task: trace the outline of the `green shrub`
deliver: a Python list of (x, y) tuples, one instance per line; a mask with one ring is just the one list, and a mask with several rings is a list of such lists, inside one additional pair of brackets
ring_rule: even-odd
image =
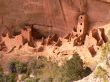
[(46, 79), (45, 82), (53, 82), (53, 78), (50, 77)]
[(88, 67), (84, 69), (83, 67), (83, 63), (78, 54), (77, 53), (73, 55), (73, 58), (72, 58), (66, 62), (63, 66), (60, 67), (56, 64), (58, 63), (54, 63), (50, 61), (47, 61), (47, 59), (43, 57), (37, 58), (39, 59), (35, 58), (33, 59), (29, 62), (28, 67), (29, 72), (31, 70), (30, 74), (31, 73), (33, 72), (36, 74), (33, 74), (37, 77), (39, 77), (41, 82), (70, 82), (74, 80), (78, 80), (88, 75), (92, 72), (90, 68), (88, 68)]
[(17, 61), (13, 59), (11, 60), (10, 60), (8, 64), (8, 68), (11, 73), (16, 73), (16, 63)]
[(28, 78), (24, 81), (27, 82), (33, 82), (32, 79)]
[(3, 70), (1, 66), (0, 68), (0, 82), (3, 82), (4, 76)]
[(61, 75), (60, 68), (57, 64), (50, 61), (49, 60), (45, 67), (42, 71), (42, 75), (40, 75), (41, 80), (42, 79), (51, 80), (52, 78), (53, 82), (55, 78), (56, 79), (60, 77)]
[(0, 66), (0, 82), (16, 82), (17, 78), (16, 80), (16, 74), (15, 73), (11, 73), (7, 75), (6, 76), (3, 72), (3, 70)]
[(103, 78), (104, 82), (108, 82), (107, 76), (108, 78), (108, 72), (100, 66), (98, 67), (97, 68), (95, 75), (95, 76), (99, 78)]
[(108, 35), (108, 39), (109, 39), (107, 43), (105, 43), (102, 47), (102, 51), (100, 59), (100, 62), (103, 62), (103, 60), (106, 60), (106, 64), (109, 66), (110, 66), (109, 62), (107, 58), (107, 57), (110, 52), (110, 31), (109, 29)]
[(101, 61), (105, 60), (106, 58), (107, 60), (107, 55), (109, 54), (110, 50), (110, 42), (107, 42), (102, 48)]
[(92, 74), (92, 70), (88, 67), (86, 67), (83, 69), (82, 76), (84, 77), (88, 76), (91, 72)]
[[(91, 69), (87, 67), (87, 68), (84, 69), (83, 67), (83, 63), (81, 59), (80, 60), (80, 56), (76, 53), (74, 55), (73, 53), (73, 58), (72, 58), (66, 62), (63, 66), (59, 67), (58, 64), (51, 61), (48, 61), (45, 57), (39, 56), (41, 57), (31, 59), (27, 64), (27, 65), (23, 63), (16, 61), (14, 61), (10, 62), (9, 66), (13, 72), (12, 68), (14, 67), (16, 71), (16, 73), (22, 73), (24, 74), (23, 78), (22, 76), (22, 81), (29, 82), (39, 82), (37, 81), (42, 82), (72, 82), (74, 80), (78, 80), (90, 74), (91, 73)], [(32, 74), (36, 77), (34, 78), (30, 78), (29, 75)], [(13, 76), (8, 76), (8, 79), (11, 79), (9, 78)], [(27, 71), (27, 74), (25, 74), (23, 73), (26, 73)]]
[(9, 75), (5, 75), (4, 78), (5, 81), (3, 82), (16, 82), (17, 80), (16, 76), (18, 76), (14, 73), (10, 73)]
[(21, 62), (16, 62), (16, 65), (15, 65), (17, 73), (26, 73), (27, 71), (27, 65)]
[(73, 53), (73, 58), (72, 58), (65, 63), (63, 67), (63, 70), (64, 82), (72, 82), (74, 80), (78, 80), (85, 76), (84, 73), (83, 63), (81, 59), (80, 60), (80, 56), (76, 53), (74, 55)]
[(50, 61), (46, 61), (48, 60), (44, 57), (40, 56), (37, 60), (37, 58), (33, 58), (30, 62), (29, 60), (28, 69), (30, 72), (30, 73), (34, 73), (34, 75), (38, 77), (39, 79), (40, 77), (40, 81), (46, 81), (47, 82), (48, 81), (49, 82), (55, 78), (57, 78), (60, 74), (61, 76), (60, 70), (59, 72), (59, 68), (57, 64)]
[(11, 60), (10, 62), (9, 60), (8, 67), (11, 73), (26, 73), (27, 71), (27, 64), (14, 60)]
[(35, 75), (41, 74), (42, 72), (42, 70), (45, 66), (47, 62), (46, 58), (44, 57), (39, 58), (37, 59), (38, 58), (33, 58), (33, 59), (29, 61), (28, 66), (28, 73), (33, 73)]

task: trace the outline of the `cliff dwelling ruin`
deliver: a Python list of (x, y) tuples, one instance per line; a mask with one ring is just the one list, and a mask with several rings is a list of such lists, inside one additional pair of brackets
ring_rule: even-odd
[[(56, 34), (52, 35), (48, 35), (48, 36), (46, 39), (45, 37), (41, 35), (43, 37), (40, 40), (40, 42), (42, 43), (38, 44), (39, 45), (47, 46), (50, 45), (60, 47), (64, 43), (63, 40), (63, 39), (67, 40), (68, 44), (69, 42), (73, 42), (73, 47), (76, 46), (87, 46), (88, 49), (92, 56), (96, 54), (96, 49), (95, 51), (94, 46), (100, 47), (102, 44), (107, 42), (107, 36), (106, 36), (104, 28), (98, 28), (93, 29), (90, 31), (88, 30), (89, 26), (88, 28), (87, 18), (85, 14), (83, 15), (79, 15), (78, 20), (77, 29), (75, 32), (74, 30), (66, 36), (64, 38), (58, 37), (58, 35)], [(28, 45), (34, 48), (38, 46), (37, 45), (36, 43), (38, 39), (39, 40), (37, 37), (35, 38), (36, 37), (31, 34), (35, 34), (35, 31), (32, 31), (33, 27), (29, 26), (24, 26), (24, 28), (22, 28), (19, 35), (14, 36), (12, 35), (12, 37), (9, 37), (9, 33), (10, 35), (11, 33), (8, 31), (4, 37), (2, 34), (1, 39), (1, 44), (2, 46), (4, 44), (6, 49), (10, 51), (11, 49), (15, 48), (19, 49), (27, 43), (28, 43)], [(41, 46), (39, 49), (38, 47), (38, 51), (41, 51)], [(94, 45), (94, 40), (96, 40), (96, 42)], [(3, 49), (1, 45), (1, 51)], [(89, 31), (89, 33), (87, 32)], [(91, 34), (93, 35), (90, 35)], [(92, 39), (89, 39), (90, 38)], [(86, 41), (87, 40), (89, 41)]]
[[(72, 56), (69, 55), (72, 54), (76, 52), (80, 55), (83, 61), (89, 66), (88, 61), (92, 66), (90, 67), (94, 67), (94, 61), (96, 65), (97, 54), (100, 49), (104, 44), (108, 42), (108, 38), (107, 33), (108, 29), (110, 29), (109, 24), (108, 26), (110, 19), (110, 3), (104, 1), (107, 1), (105, 0), (36, 0), (33, 4), (34, 0), (17, 0), (17, 2), (13, 1), (11, 2), (15, 4), (12, 5), (10, 2), (9, 4), (6, 8), (10, 11), (4, 10), (5, 15), (0, 13), (1, 18), (0, 19), (0, 27), (1, 25), (0, 32), (0, 52), (5, 54), (6, 56), (8, 55), (9, 56), (13, 54), (18, 54), (22, 57), (21, 53), (22, 55), (26, 54), (24, 52), (28, 53), (31, 56), (40, 56), (42, 55), (47, 57), (48, 58), (52, 57), (55, 62), (60, 62), (59, 65), (61, 65), (63, 60), (67, 57), (68, 59)], [(6, 3), (6, 0), (4, 0), (4, 3)], [(87, 53), (89, 55), (84, 55)], [(24, 2), (27, 1), (28, 3)], [(5, 8), (5, 6), (2, 7)], [(23, 5), (21, 6), (18, 5)]]

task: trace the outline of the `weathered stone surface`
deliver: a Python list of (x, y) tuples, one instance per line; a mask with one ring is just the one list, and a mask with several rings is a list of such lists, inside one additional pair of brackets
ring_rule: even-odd
[(84, 45), (85, 41), (85, 37), (86, 36), (82, 35), (78, 37), (74, 40), (74, 46), (79, 46)]
[(24, 45), (24, 43), (29, 43), (29, 45), (33, 45), (34, 43), (31, 38), (32, 38), (31, 33), (31, 28), (24, 28), (21, 30), (21, 34), (13, 37), (13, 38), (9, 36), (9, 32), (5, 35), (7, 36), (1, 36), (2, 41), (0, 42), (3, 43), (3, 41), (5, 45), (8, 50), (10, 50), (15, 47), (15, 48), (19, 49), (20, 47)]
[(81, 14), (78, 18), (77, 31), (78, 36), (85, 35), (86, 35), (87, 32), (89, 27), (88, 26), (88, 19), (86, 14), (82, 15)]
[(62, 44), (62, 42), (59, 38), (57, 42), (55, 45), (55, 46), (59, 46), (59, 48)]
[(42, 46), (40, 46), (37, 51), (39, 52), (43, 52), (44, 51), (44, 47)]
[(100, 28), (98, 29), (93, 29), (92, 32), (92, 37), (96, 39), (97, 41), (97, 45), (100, 46), (103, 44), (104, 41), (106, 43), (108, 40), (107, 36), (105, 35), (104, 28)]
[(110, 3), (110, 0), (98, 0), (101, 1), (105, 2)]
[(9, 38), (9, 35), (7, 33), (6, 37), (2, 37), (2, 41), (3, 41), (8, 50), (10, 50), (14, 47), (16, 46), (16, 48), (18, 48), (23, 45), (23, 39), (21, 35), (19, 35), (14, 38)]
[(41, 45), (45, 45), (46, 43), (45, 39), (43, 38), (42, 37)]
[(105, 34), (105, 29), (103, 28), (99, 28), (99, 29), (101, 32), (101, 36), (104, 42), (106, 43), (108, 40), (107, 36)]
[(88, 49), (92, 56), (93, 58), (95, 56), (97, 52), (95, 51), (94, 46), (90, 46)]
[(52, 44), (53, 40), (52, 41), (50, 34), (47, 38), (46, 43), (48, 45)]
[(26, 27), (22, 29), (21, 30), (21, 34), (25, 40), (28, 40), (26, 41), (30, 42), (32, 37), (31, 34), (31, 28), (29, 27), (24, 26)]
[(80, 15), (78, 18), (77, 30), (76, 34), (77, 33), (76, 39), (74, 41), (74, 46), (79, 46), (84, 45), (85, 40), (88, 30), (88, 19), (86, 14), (82, 14), (84, 15)]
[(63, 38), (68, 39), (69, 39), (71, 35), (71, 33), (69, 33)]
[(57, 42), (59, 37), (57, 36), (59, 35), (55, 34), (50, 38), (54, 41)]
[(92, 37), (94, 37), (98, 42), (100, 39), (100, 35), (99, 37), (98, 29), (93, 29), (92, 32)]

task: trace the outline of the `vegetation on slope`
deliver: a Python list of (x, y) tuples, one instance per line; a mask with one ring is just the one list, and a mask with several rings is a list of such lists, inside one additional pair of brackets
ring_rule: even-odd
[(108, 72), (100, 66), (98, 66), (96, 71), (95, 76), (99, 78), (102, 78), (104, 82), (108, 82), (107, 77), (108, 79)]
[[(102, 51), (101, 58), (101, 62), (104, 62), (105, 61), (107, 66), (110, 67), (109, 61), (108, 58), (108, 54), (110, 54), (110, 31), (109, 29), (108, 36), (109, 41), (106, 43), (104, 43), (106, 44), (102, 46)], [(95, 75), (97, 78), (103, 79), (104, 82), (108, 82), (108, 74), (107, 69), (109, 68), (104, 69), (104, 67), (100, 66), (98, 66), (96, 70)]]
[[(69, 60), (65, 62), (65, 64), (60, 67), (55, 63), (50, 61), (51, 60), (48, 60), (44, 57), (33, 58), (27, 63), (23, 63), (19, 61), (13, 60), (9, 61), (8, 67), (10, 71), (11, 72), (7, 75), (4, 74), (2, 69), (1, 71), (0, 69), (0, 82), (16, 82), (18, 80), (26, 82), (72, 82), (74, 80), (78, 80), (86, 76), (91, 73), (91, 70), (89, 68), (85, 68), (83, 67), (83, 63), (82, 61), (77, 53), (73, 54), (73, 56), (74, 57)], [(18, 79), (19, 75), (23, 76), (20, 79), (19, 77)]]

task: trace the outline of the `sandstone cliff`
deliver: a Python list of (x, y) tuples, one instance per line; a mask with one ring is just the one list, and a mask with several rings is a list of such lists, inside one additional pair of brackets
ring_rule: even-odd
[[(15, 27), (13, 28), (17, 27), (22, 24), (25, 23), (34, 24), (38, 26), (36, 27), (42, 29), (46, 28), (46, 31), (56, 33), (62, 36), (67, 33), (71, 31), (72, 29), (76, 27), (77, 23), (77, 20), (80, 13), (80, 0), (0, 0), (0, 20), (0, 25), (2, 25), (0, 28), (2, 30), (7, 27), (10, 28)], [(104, 25), (109, 23), (110, 19), (110, 5), (109, 0), (87, 0), (87, 14), (89, 18), (89, 22), (90, 24), (88, 28), (96, 27)]]

